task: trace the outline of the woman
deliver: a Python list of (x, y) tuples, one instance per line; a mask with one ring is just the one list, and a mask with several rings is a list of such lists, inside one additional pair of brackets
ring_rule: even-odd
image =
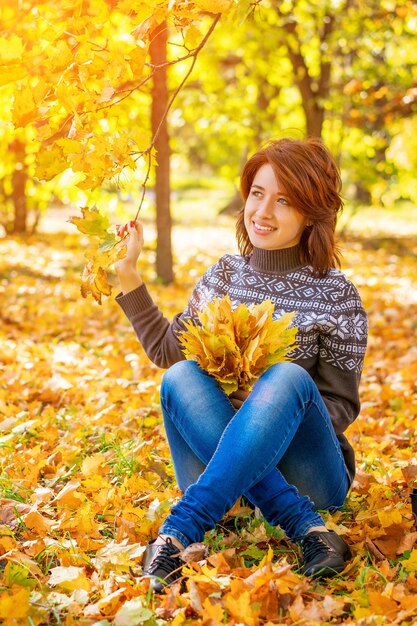
[[(237, 237), (241, 255), (225, 255), (205, 273), (197, 284), (185, 311), (169, 323), (153, 302), (137, 272), (136, 263), (143, 245), (142, 226), (131, 222), (119, 230), (129, 234), (127, 255), (115, 266), (123, 292), (116, 297), (151, 360), (160, 367), (169, 368), (162, 381), (161, 400), (165, 425), (178, 483), (183, 495), (162, 525), (158, 537), (148, 545), (144, 560), (144, 574), (150, 576), (153, 588), (158, 591), (181, 575), (180, 551), (189, 544), (203, 540), (205, 532), (213, 527), (242, 494), (259, 509), (270, 525), (280, 525), (289, 537), (301, 545), (304, 575), (327, 578), (343, 570), (351, 551), (339, 535), (328, 530), (316, 509), (334, 509), (342, 506), (354, 476), (354, 453), (343, 433), (360, 412), (358, 389), (367, 337), (366, 315), (355, 287), (337, 268), (339, 261), (334, 238), (337, 215), (342, 206), (340, 174), (332, 157), (319, 139), (282, 139), (268, 144), (247, 161), (240, 179), (244, 205), (237, 218)], [(250, 393), (237, 392), (228, 398), (214, 379), (198, 367), (194, 361), (185, 361), (178, 339), (183, 320), (191, 319), (198, 323), (197, 313), (211, 300), (228, 294), (234, 303), (258, 303), (269, 297), (274, 304), (276, 316), (288, 311), (298, 312), (293, 322), (298, 330), (293, 362), (273, 365), (258, 379)]]

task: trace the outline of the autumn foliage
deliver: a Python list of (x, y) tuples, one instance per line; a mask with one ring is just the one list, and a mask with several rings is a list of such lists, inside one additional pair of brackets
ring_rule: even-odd
[(0, 56), (0, 86), (8, 86), (11, 108), (10, 122), (18, 137), (26, 129), (30, 130), (32, 159), (36, 162), (35, 176), (41, 180), (49, 180), (70, 167), (77, 185), (80, 189), (93, 189), (126, 169), (135, 171), (138, 161), (150, 154), (152, 139), (146, 124), (132, 124), (127, 128), (120, 125), (118, 119), (123, 113), (123, 105), (129, 97), (147, 93), (147, 86), (154, 73), (147, 60), (150, 39), (156, 27), (166, 20), (177, 37), (178, 59), (188, 60), (204, 38), (206, 26), (201, 24), (202, 13), (214, 17), (232, 9), (232, 0), (204, 0), (167, 2), (85, 0), (82, 4), (26, 0), (22, 2), (9, 3), (0, 8)]
[(85, 255), (87, 260), (81, 275), (80, 288), (82, 297), (86, 297), (90, 294), (101, 305), (103, 295), (110, 296), (112, 291), (107, 272), (116, 261), (124, 257), (127, 249), (123, 239), (116, 236), (114, 227), (112, 227), (107, 216), (100, 214), (96, 208), (89, 209), (85, 207), (81, 209), (82, 216), (71, 216), (68, 221), (76, 226), (79, 231), (91, 237), (91, 242), (88, 250)]
[[(417, 475), (415, 418), (417, 410), (415, 382), (417, 378), (415, 277), (417, 273), (416, 248), (413, 239), (348, 242), (344, 267), (361, 292), (370, 318), (370, 341), (362, 383), (363, 412), (347, 433), (355, 447), (358, 471), (353, 489), (343, 509), (326, 517), (328, 526), (344, 536), (355, 555), (343, 575), (325, 583), (311, 582), (298, 573), (299, 559), (297, 548), (250, 509), (238, 505), (207, 537), (208, 556), (198, 548), (184, 569), (185, 590), (175, 586), (159, 597), (149, 597), (147, 581), (141, 578), (141, 557), (147, 541), (153, 537), (178, 494), (161, 418), (158, 393), (162, 371), (148, 362), (126, 320), (111, 297), (103, 307), (79, 297), (79, 273), (83, 263), (83, 235), (54, 234), (24, 241), (2, 238), (0, 248), (0, 416), (0, 441), (2, 453), (0, 524), (0, 622), (6, 626), (57, 624), (96, 624), (102, 626), (243, 624), (253, 626), (302, 624), (411, 625), (417, 618), (417, 534), (412, 522), (409, 493)], [(202, 273), (221, 251), (214, 246), (209, 255), (189, 245), (190, 235), (185, 246), (177, 250), (183, 261), (177, 268), (177, 284), (168, 288), (152, 283), (152, 274), (146, 269), (143, 277), (169, 317), (186, 305), (195, 280), (190, 271)]]

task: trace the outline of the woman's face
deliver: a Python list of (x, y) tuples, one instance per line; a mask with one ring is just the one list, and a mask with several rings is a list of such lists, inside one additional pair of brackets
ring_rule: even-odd
[(257, 172), (255, 176), (245, 204), (244, 215), (244, 222), (250, 241), (254, 247), (270, 250), (287, 248), (296, 245), (300, 240), (303, 231), (308, 221), (296, 208), (292, 206), (282, 187), (278, 181), (270, 164), (264, 164)]

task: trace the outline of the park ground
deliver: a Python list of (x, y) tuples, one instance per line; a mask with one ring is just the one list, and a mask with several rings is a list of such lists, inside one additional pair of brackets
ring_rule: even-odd
[[(106, 626), (215, 624), (295, 624), (313, 626), (317, 624), (408, 625), (417, 621), (417, 533), (411, 516), (410, 491), (417, 478), (416, 450), (417, 388), (417, 222), (415, 208), (404, 207), (396, 212), (367, 208), (351, 219), (342, 237), (343, 269), (359, 289), (369, 316), (370, 338), (361, 386), (363, 412), (347, 433), (356, 450), (358, 472), (353, 488), (342, 510), (326, 517), (328, 526), (343, 535), (352, 548), (353, 558), (342, 575), (325, 583), (311, 582), (297, 573), (300, 555), (279, 529), (269, 528), (254, 512), (238, 505), (207, 537), (209, 556), (197, 551), (185, 570), (188, 583), (152, 598), (141, 575), (141, 557), (146, 542), (152, 537), (178, 495), (161, 420), (158, 395), (162, 372), (148, 361), (113, 297), (117, 293), (116, 280), (113, 295), (101, 304), (80, 297), (80, 276), (89, 242), (55, 212), (48, 214), (38, 235), (0, 240), (0, 439), (2, 469), (0, 481), (0, 624), (12, 625), (87, 624)], [(182, 309), (198, 276), (222, 253), (235, 248), (232, 222), (228, 217), (210, 221), (210, 227), (187, 211), (187, 223), (177, 218), (174, 233), (176, 284), (164, 288), (153, 277), (152, 225), (141, 265), (150, 290), (169, 318)]]

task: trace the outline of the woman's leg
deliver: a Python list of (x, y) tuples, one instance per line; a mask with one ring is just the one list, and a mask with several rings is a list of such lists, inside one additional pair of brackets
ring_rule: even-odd
[(184, 439), (174, 424), (164, 410), (164, 418), (165, 428), (175, 472), (176, 480), (180, 490), (184, 493), (189, 486), (197, 481), (199, 477), (204, 471), (207, 463), (203, 463), (197, 455)]
[(191, 484), (195, 483), (204, 471), (216, 448), (223, 432), (229, 422), (234, 416), (236, 411), (226, 395), (214, 379), (201, 369), (196, 362), (187, 360), (176, 363), (164, 375), (161, 388), (161, 403), (166, 431), (178, 486), (184, 493)]
[[(198, 479), (205, 469), (218, 444), (225, 427), (236, 412), (224, 393), (214, 379), (198, 367), (194, 361), (183, 361), (180, 368), (168, 370), (164, 378), (161, 396), (165, 425), (178, 485), (183, 492)], [(319, 459), (315, 436), (311, 437), (308, 429), (298, 429), (288, 449), (278, 465), (279, 470), (289, 485), (294, 485), (300, 494), (307, 496), (312, 500), (316, 510), (336, 508), (342, 506), (349, 488), (349, 484), (339, 444), (333, 430), (330, 430), (331, 444), (325, 446), (325, 454), (321, 453)], [(270, 494), (272, 501), (275, 490), (272, 484), (266, 484), (261, 497), (266, 511), (265, 494)], [(177, 428), (178, 421), (184, 437)]]
[[(252, 502), (258, 505), (270, 523), (280, 524), (291, 537), (305, 533), (308, 528), (322, 524), (321, 518), (313, 513), (309, 498), (302, 498), (293, 487), (286, 482), (275, 466), (285, 453), (301, 424), (310, 430), (309, 436), (316, 459), (324, 452), (316, 446), (326, 444), (326, 438), (333, 433), (328, 415), (317, 389), (310, 376), (301, 368), (293, 364), (280, 364), (272, 367), (260, 378), (251, 395), (236, 415), (232, 406), (217, 384), (192, 362), (181, 362), (167, 372), (161, 395), (168, 435), (173, 426), (201, 461), (208, 466), (196, 484), (191, 486), (180, 503), (175, 507), (160, 531), (172, 534), (184, 543), (201, 540), (206, 529), (213, 527), (224, 513), (244, 491)], [(330, 479), (339, 474), (338, 487), (340, 491), (340, 473), (345, 475), (343, 459), (337, 441), (331, 440), (333, 458), (339, 454), (338, 473), (331, 467)]]
[(296, 486), (300, 494), (309, 496), (314, 502), (315, 510), (328, 510), (340, 508), (344, 502), (350, 487), (350, 481), (346, 471), (344, 460), (339, 443), (333, 429), (328, 433), (323, 433), (324, 438), (322, 442), (307, 428), (302, 427), (298, 430), (284, 455), (278, 465), (278, 469), (289, 483)]

